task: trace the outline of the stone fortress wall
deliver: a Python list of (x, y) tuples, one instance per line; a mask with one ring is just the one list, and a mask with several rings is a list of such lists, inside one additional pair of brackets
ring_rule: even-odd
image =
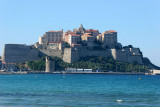
[(43, 56), (44, 55), (51, 56), (55, 56), (61, 58), (63, 57), (63, 51), (59, 50), (49, 49), (39, 49), (40, 54)]
[(78, 49), (70, 48), (66, 48), (64, 51), (63, 60), (66, 62), (71, 63), (77, 61), (81, 58), (89, 56), (96, 56), (111, 57), (118, 61), (126, 62), (131, 63), (136, 62), (140, 64), (143, 64), (143, 57), (140, 53), (139, 55), (138, 49), (134, 48), (134, 49), (137, 53), (138, 54), (133, 54), (133, 52), (131, 51), (127, 51), (129, 52), (122, 50), (111, 49), (105, 50), (99, 50), (101, 51), (93, 50), (88, 50), (84, 48)]
[(66, 48), (64, 49), (63, 60), (66, 62), (71, 63), (79, 60), (79, 56), (78, 51), (73, 48)]
[(97, 56), (108, 57), (112, 57), (110, 50), (89, 50), (82, 48), (78, 50), (79, 57), (83, 57), (92, 56)]
[(39, 54), (39, 50), (35, 48), (30, 47), (32, 46), (28, 46), (21, 44), (6, 44), (4, 48), (2, 59), (3, 62), (8, 63), (18, 63), (27, 61), (32, 60), (36, 60), (40, 59)]
[(17, 44), (6, 44), (4, 50), (3, 56), (2, 57), (2, 61), (3, 61), (7, 63), (18, 63), (32, 60), (36, 60), (40, 59), (40, 56), (44, 55), (51, 56), (55, 56), (63, 59), (65, 62), (72, 63), (79, 60), (81, 58), (89, 56), (98, 56), (109, 57), (113, 57), (115, 60), (120, 61), (131, 63), (136, 62), (140, 64), (143, 64), (143, 57), (140, 53), (138, 49), (134, 48), (131, 51), (130, 49), (122, 50), (111, 49), (105, 50), (89, 50), (85, 48), (66, 48), (63, 50), (44, 49), (39, 49), (33, 48), (30, 46), (23, 45)]
[(143, 64), (143, 57), (140, 53), (139, 51), (138, 53), (138, 49), (134, 48), (134, 49), (137, 53), (138, 54), (133, 54), (133, 52), (131, 51), (129, 52), (122, 50), (111, 49), (112, 55), (115, 60), (125, 62), (131, 63), (136, 62), (139, 64)]

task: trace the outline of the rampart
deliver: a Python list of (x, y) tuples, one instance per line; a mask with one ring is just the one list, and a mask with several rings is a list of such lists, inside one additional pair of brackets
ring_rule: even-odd
[(93, 50), (82, 47), (80, 48), (66, 48), (63, 50), (45, 49), (38, 49), (31, 47), (33, 46), (29, 46), (18, 44), (6, 44), (4, 50), (3, 57), (2, 55), (2, 60), (7, 63), (18, 63), (32, 60), (36, 60), (40, 59), (40, 57), (44, 55), (49, 56), (55, 56), (63, 59), (65, 62), (72, 63), (79, 60), (81, 58), (83, 58), (89, 56), (98, 56), (109, 57), (113, 57), (115, 60), (125, 62), (131, 63), (136, 62), (140, 64), (143, 64), (143, 58), (138, 49), (134, 48), (132, 49), (118, 50), (114, 49), (102, 50)]
[(77, 61), (81, 58), (83, 58), (89, 56), (99, 56), (108, 57), (112, 57), (111, 51), (109, 50), (89, 50), (85, 48), (78, 48), (80, 49), (72, 48), (65, 48), (63, 58), (64, 61), (70, 63)]
[(40, 53), (48, 56), (55, 56), (61, 58), (63, 57), (63, 51), (59, 50), (51, 49), (39, 49)]
[(78, 51), (74, 48), (66, 48), (64, 49), (63, 60), (66, 62), (71, 63), (79, 60), (79, 56)]
[(138, 54), (139, 55), (134, 55), (131, 53), (127, 51), (118, 50), (114, 49), (111, 49), (112, 55), (115, 60), (125, 62), (131, 63), (136, 62), (139, 64), (143, 64), (143, 60), (142, 55)]
[(38, 60), (39, 58), (39, 53), (38, 49), (34, 48), (30, 47), (32, 46), (28, 46), (21, 44), (6, 44), (4, 48), (3, 57), (2, 55), (2, 60), (6, 63), (19, 63), (31, 60)]
[(81, 48), (83, 49), (78, 50), (79, 57), (83, 57), (92, 56), (99, 56), (108, 57), (112, 57), (111, 52), (110, 50), (89, 50), (85, 49)]

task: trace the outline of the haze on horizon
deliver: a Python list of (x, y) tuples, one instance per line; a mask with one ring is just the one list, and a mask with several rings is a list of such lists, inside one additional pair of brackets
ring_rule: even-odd
[(73, 30), (74, 28), (78, 28), (80, 24), (83, 24), (84, 28), (89, 29), (98, 29), (101, 33), (108, 30), (116, 30), (118, 33), (118, 42), (122, 43), (123, 46), (132, 44), (135, 47), (139, 47), (143, 53), (143, 57), (148, 57), (151, 61), (153, 63), (160, 66), (160, 56), (159, 58), (160, 50), (159, 44), (160, 36), (160, 5), (159, 7), (160, 1), (158, 0), (98, 0), (80, 0), (75, 2), (74, 0), (22, 0), (0, 0), (0, 56), (2, 55), (4, 44), (16, 43), (17, 44), (25, 44), (29, 45), (39, 41), (38, 40), (39, 36), (41, 36), (46, 32), (50, 30), (59, 30), (64, 29), (64, 31), (69, 30)]

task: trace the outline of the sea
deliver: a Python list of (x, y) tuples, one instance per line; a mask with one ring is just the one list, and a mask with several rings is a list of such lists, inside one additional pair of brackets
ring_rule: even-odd
[(160, 75), (119, 75), (97, 74), (28, 74), (26, 75), (0, 75), (0, 107), (160, 107)]

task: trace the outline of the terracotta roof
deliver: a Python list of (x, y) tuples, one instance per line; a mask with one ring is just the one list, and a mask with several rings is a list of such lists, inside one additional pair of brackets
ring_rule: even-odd
[(56, 42), (48, 42), (51, 43), (64, 43), (60, 41)]
[(69, 34), (72, 36), (79, 36), (81, 35), (73, 34)]
[(47, 31), (50, 32), (63, 32), (61, 31)]
[(108, 30), (108, 32), (117, 32), (114, 30)]
[(86, 31), (93, 32), (98, 32), (98, 30), (91, 29), (87, 29)]
[(84, 34), (91, 35), (91, 33), (90, 33), (86, 33)]
[(92, 37), (94, 36), (88, 35), (84, 35), (82, 36)]
[(105, 34), (115, 33), (117, 32), (113, 30), (109, 30), (102, 33)]
[(76, 34), (76, 32), (65, 32), (65, 34)]

